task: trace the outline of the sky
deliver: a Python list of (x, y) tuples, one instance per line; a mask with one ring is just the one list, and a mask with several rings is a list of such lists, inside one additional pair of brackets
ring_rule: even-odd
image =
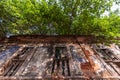
[(119, 9), (120, 11), (120, 4), (118, 5), (117, 5), (114, 3), (111, 9), (113, 11), (117, 9)]
[[(114, 3), (113, 4), (112, 8), (111, 6), (111, 11), (116, 11), (114, 10), (119, 9), (120, 12), (120, 4), (118, 5)], [(110, 13), (106, 11), (105, 12), (103, 15), (108, 15)]]

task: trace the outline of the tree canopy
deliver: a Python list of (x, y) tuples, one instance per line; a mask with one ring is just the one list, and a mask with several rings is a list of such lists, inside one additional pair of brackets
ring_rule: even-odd
[[(3, 36), (4, 36), (12, 34), (16, 35), (19, 34), (33, 34), (52, 35), (89, 35), (100, 36), (104, 36), (107, 38), (120, 37), (120, 18), (119, 11), (116, 10), (116, 12), (111, 12), (110, 9), (114, 1), (115, 2), (119, 5), (119, 0), (118, 1), (116, 0), (1, 0), (0, 3), (0, 35)], [(108, 16), (102, 16), (102, 15), (105, 11), (109, 11), (110, 12)]]

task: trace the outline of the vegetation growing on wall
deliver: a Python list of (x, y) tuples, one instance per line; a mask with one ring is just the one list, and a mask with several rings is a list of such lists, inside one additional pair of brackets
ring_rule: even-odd
[[(109, 38), (118, 37), (120, 36), (120, 18), (119, 11), (111, 12), (110, 9), (114, 1), (115, 2), (118, 4), (119, 4), (119, 0), (118, 1), (116, 0), (1, 0), (0, 3), (0, 35), (3, 36), (10, 34), (33, 34), (52, 35), (70, 35), (74, 34), (79, 35), (90, 35), (101, 36), (105, 36), (105, 38)], [(102, 15), (105, 11), (109, 11), (111, 13), (107, 16), (102, 16)]]

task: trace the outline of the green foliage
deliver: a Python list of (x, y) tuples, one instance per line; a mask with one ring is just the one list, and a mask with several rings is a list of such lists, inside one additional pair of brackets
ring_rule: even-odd
[[(110, 8), (115, 0), (71, 0), (1, 0), (0, 3), (0, 17), (4, 22), (0, 23), (3, 25), (0, 28), (0, 34), (4, 35), (5, 36), (7, 34), (35, 34), (54, 35), (67, 35), (65, 34), (87, 35), (104, 36), (106, 39), (120, 37), (120, 16), (116, 13), (119, 13), (119, 11), (114, 12), (111, 12), (109, 16), (100, 16), (106, 11), (110, 11)], [(116, 4), (120, 2), (116, 0)]]

